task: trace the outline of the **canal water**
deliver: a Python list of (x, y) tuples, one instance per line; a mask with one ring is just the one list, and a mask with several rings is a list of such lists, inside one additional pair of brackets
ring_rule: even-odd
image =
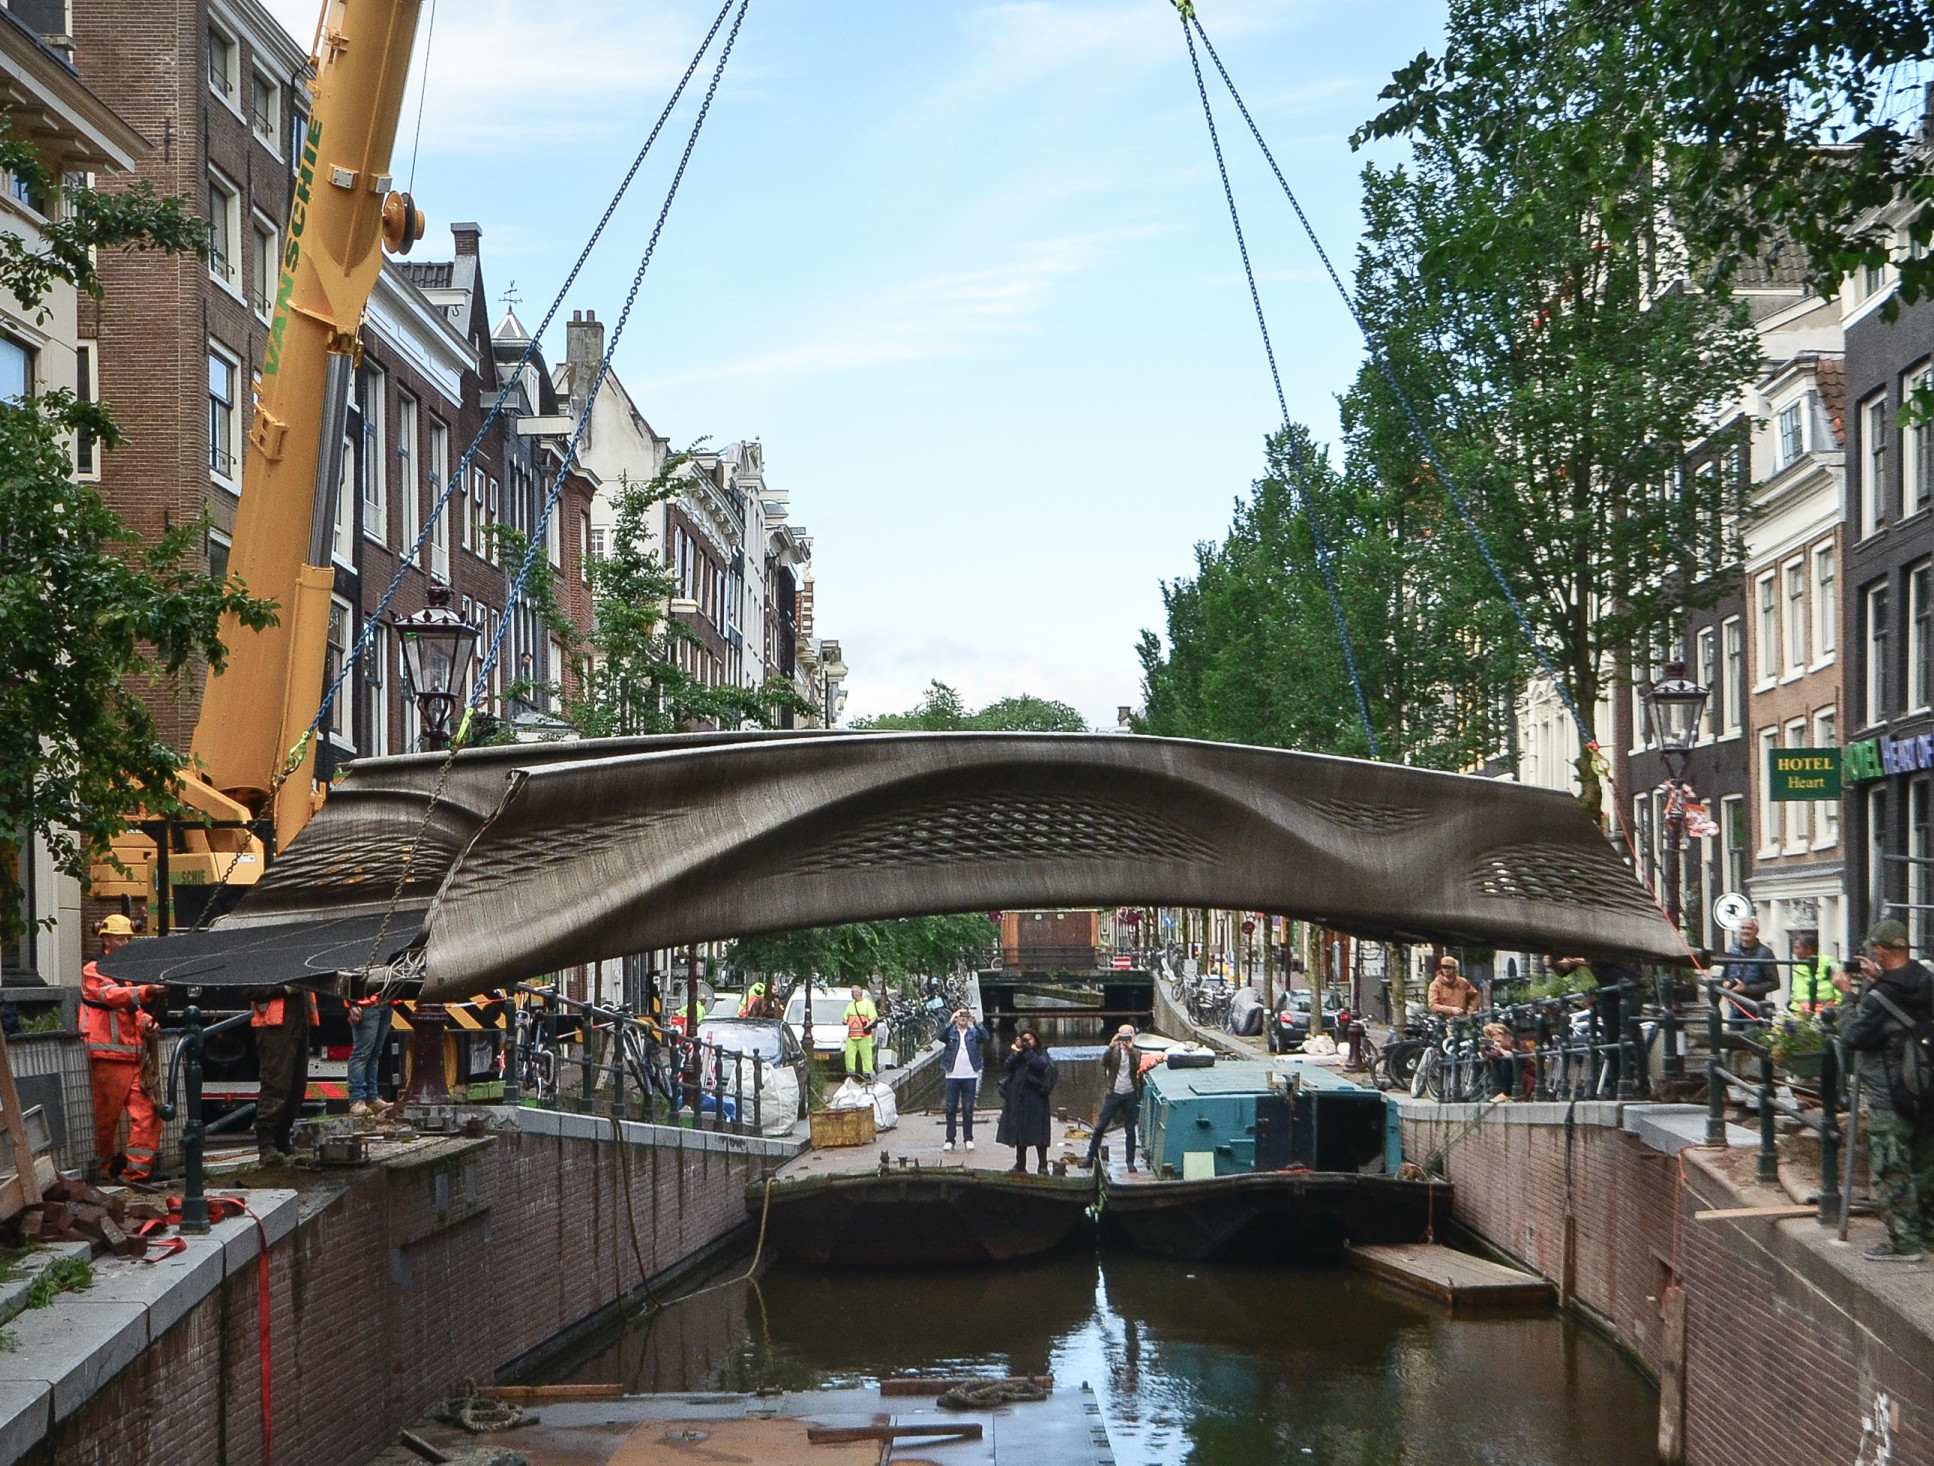
[[(629, 1392), (816, 1390), (906, 1373), (1054, 1374), (1058, 1388), (1096, 1390), (1120, 1466), (1652, 1466), (1656, 1459), (1657, 1391), (1605, 1340), (1553, 1313), (1499, 1318), (1454, 1318), (1345, 1269), (1195, 1265), (1095, 1250), (1087, 1241), (1054, 1257), (995, 1269), (871, 1274), (774, 1267), (754, 1283), (730, 1281), (593, 1340), (545, 1374), (546, 1381), (619, 1383)], [(1100, 1099), (1099, 1046), (1078, 1047), (1074, 1031), (1051, 1034), (1058, 1075), (1054, 1108), (1085, 1119)], [(725, 1269), (725, 1279), (745, 1272), (743, 1259)], [(999, 1107), (988, 1082), (981, 1103)]]
[(1301, 1466), (1651, 1466), (1656, 1460), (1657, 1393), (1604, 1340), (1556, 1316), (1454, 1319), (1347, 1271), (1197, 1266), (1083, 1250), (1053, 1259), (992, 1270), (864, 1275), (782, 1268), (705, 1293), (605, 1336), (547, 1374), (549, 1380), (622, 1384), (628, 1392), (813, 1390), (906, 1373), (1053, 1373), (1059, 1389), (1095, 1389), (1121, 1466)]

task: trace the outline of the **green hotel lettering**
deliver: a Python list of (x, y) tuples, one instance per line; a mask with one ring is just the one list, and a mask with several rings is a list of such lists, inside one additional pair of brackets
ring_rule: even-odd
[(306, 226), (306, 211), (318, 156), (321, 124), (312, 117), (307, 130), (301, 165), (290, 212), (287, 243), (283, 257), (273, 320), (268, 340), (263, 371), (265, 377), (277, 375), (284, 334), (288, 320), (288, 304), (293, 288), (293, 276), (301, 255), (300, 240)]

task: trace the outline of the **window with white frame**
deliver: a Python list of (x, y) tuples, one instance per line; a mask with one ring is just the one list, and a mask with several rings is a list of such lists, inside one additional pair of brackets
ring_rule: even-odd
[(19, 401), (33, 395), (36, 379), (36, 354), (34, 349), (8, 336), (0, 335), (0, 401)]
[[(1839, 804), (1837, 800), (1822, 800), (1817, 803), (1818, 815), (1818, 829), (1816, 833), (1816, 847), (1837, 844)], [(1837, 748), (1837, 710), (1830, 707), (1816, 711), (1813, 715), (1813, 746), (1817, 748)]]
[[(1803, 851), (1810, 844), (1812, 802), (1804, 800), (1784, 801), (1785, 821), (1785, 845), (1788, 852)], [(1786, 726), (1786, 746), (1790, 749), (1807, 748), (1810, 722), (1807, 717), (1790, 720)]]
[(353, 437), (346, 432), (342, 441), (342, 460), (336, 497), (332, 547), (334, 559), (347, 567), (354, 568), (354, 520), (358, 490), (355, 445)]
[(239, 48), (234, 38), (223, 31), (211, 26), (207, 38), (207, 62), (208, 84), (212, 92), (233, 108), (238, 105), (239, 89)]
[(1928, 860), (1934, 853), (1934, 839), (1930, 839), (1930, 823), (1934, 821), (1934, 810), (1930, 810), (1930, 782), (1925, 776), (1911, 781), (1908, 786), (1908, 860), (1905, 865), (1907, 908), (1904, 913), (1909, 927), (1910, 945), (1916, 950), (1925, 950), (1928, 936)]
[(364, 449), (362, 480), (362, 517), (364, 534), (380, 544), (388, 545), (388, 464), (386, 424), (386, 374), (366, 364), (361, 370), (358, 386), (361, 396)]
[(581, 582), (588, 584), (590, 577), (590, 562), (592, 558), (592, 529), (589, 511), (580, 512), (580, 534), (578, 542), (578, 576)]
[(208, 263), (211, 276), (227, 286), (238, 287), (240, 279), (240, 232), (241, 210), (239, 190), (223, 176), (210, 172), (208, 186)]
[(1805, 452), (1803, 401), (1796, 401), (1778, 411), (1776, 422), (1778, 453), (1778, 468), (1784, 469), (1798, 460)]
[(1787, 662), (1789, 668), (1796, 671), (1804, 669), (1807, 663), (1810, 626), (1807, 603), (1807, 573), (1804, 558), (1795, 558), (1784, 566), (1785, 591), (1787, 614), (1786, 618)]
[(367, 690), (366, 699), (368, 723), (362, 750), (371, 756), (382, 757), (389, 753), (389, 701), (385, 685), (388, 666), (388, 628), (379, 623), (370, 628), (370, 640), (362, 659), (363, 682)]
[(281, 145), (281, 88), (258, 70), (251, 74), (250, 119), (253, 134), (269, 149), (278, 153)]
[[(1903, 413), (1899, 429), (1903, 514), (1914, 513), (1934, 503), (1934, 426), (1919, 417), (1911, 421)], [(1918, 389), (1926, 387), (1934, 379), (1926, 366), (1903, 381), (1903, 400), (1909, 400)]]
[(1885, 450), (1887, 437), (1887, 403), (1883, 392), (1871, 398), (1860, 406), (1861, 455), (1858, 467), (1859, 502), (1859, 528), (1863, 536), (1876, 532), (1886, 520), (1884, 493)]
[(1720, 802), (1720, 824), (1723, 853), (1725, 890), (1729, 892), (1743, 892), (1747, 839), (1745, 801), (1743, 795), (1723, 796)]
[(503, 523), (501, 486), (499, 480), (490, 476), (486, 481), (486, 490), (484, 506), (484, 522), (486, 526), (485, 557), (497, 565), (502, 562), (503, 550), (501, 539), (490, 527)]
[(1723, 708), (1723, 730), (1726, 735), (1738, 734), (1742, 729), (1745, 682), (1745, 654), (1743, 620), (1739, 617), (1729, 617), (1721, 624), (1724, 654), (1720, 701)]
[(428, 546), (428, 572), (440, 582), (448, 584), (450, 577), (450, 538), (449, 531), (451, 504), (439, 502), (449, 475), (449, 431), (445, 423), (432, 419), (429, 430), (429, 485), (431, 506), (436, 509)]
[(418, 474), (419, 447), (418, 440), (420, 417), (417, 399), (405, 392), (399, 391), (395, 451), (401, 524), (402, 546), (406, 551), (415, 544), (423, 522), (422, 486)]
[(1887, 660), (1889, 645), (1889, 599), (1887, 582), (1883, 580), (1867, 588), (1863, 600), (1866, 652), (1864, 717), (1868, 724), (1878, 723), (1888, 712)]
[(1723, 701), (1718, 655), (1718, 628), (1710, 626), (1699, 629), (1696, 636), (1696, 663), (1694, 674), (1701, 684), (1710, 690), (1702, 709), (1698, 736), (1702, 740), (1713, 738), (1720, 716), (1719, 704)]
[(553, 570), (561, 570), (563, 562), (563, 553), (560, 515), (553, 511), (546, 520), (544, 534), (547, 562)]
[(1930, 700), (1930, 679), (1929, 656), (1934, 650), (1934, 598), (1934, 562), (1922, 561), (1907, 570), (1908, 612), (1906, 630), (1906, 707), (1910, 710), (1926, 709)]
[[(76, 346), (76, 396), (83, 404), (97, 401), (99, 379), (98, 342), (81, 340)], [(99, 477), (101, 454), (99, 446), (91, 433), (84, 429), (76, 433), (74, 448), (76, 476), (83, 479), (95, 479)]]
[(589, 531), (588, 541), (590, 558), (596, 560), (601, 560), (605, 557), (606, 547), (606, 530), (601, 527), (592, 527)]
[(1758, 675), (1761, 683), (1771, 683), (1780, 673), (1780, 618), (1776, 577), (1771, 571), (1759, 576), (1756, 582), (1758, 653)]
[(473, 466), (471, 473), (470, 491), (465, 509), (467, 524), (465, 535), (466, 543), (471, 552), (481, 557), (487, 552), (483, 532), (486, 476), (481, 468)]
[(210, 473), (218, 480), (230, 485), (239, 481), (237, 396), (239, 371), (236, 360), (211, 345), (208, 356), (209, 370), (209, 403), (208, 424)]
[(1771, 766), (1771, 755), (1779, 746), (1780, 730), (1776, 725), (1759, 729), (1757, 735), (1758, 756), (1753, 776), (1760, 789), (1759, 814), (1759, 849), (1765, 853), (1777, 853), (1781, 835), (1778, 806), (1772, 799), (1769, 773)]
[(1815, 641), (1816, 654), (1819, 661), (1826, 662), (1837, 651), (1837, 612), (1836, 547), (1829, 542), (1815, 547), (1813, 554)]
[[(341, 598), (332, 598), (328, 625), (324, 691), (337, 684), (352, 648), (354, 631), (352, 608)], [(353, 704), (353, 679), (344, 679), (329, 709), (327, 730), (332, 739), (350, 748), (354, 748), (351, 715)]]
[(256, 214), (251, 223), (251, 256), (247, 291), (251, 305), (259, 317), (267, 321), (272, 316), (279, 285), (279, 236), (274, 224)]

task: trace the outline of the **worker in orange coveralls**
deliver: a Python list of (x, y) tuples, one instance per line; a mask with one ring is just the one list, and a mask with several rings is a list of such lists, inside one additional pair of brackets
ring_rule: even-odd
[[(152, 1173), (162, 1126), (153, 1099), (142, 1086), (141, 1075), (144, 1044), (157, 1027), (154, 1018), (142, 1009), (142, 1003), (164, 995), (161, 986), (123, 983), (104, 976), (91, 960), (83, 968), (81, 1028), (91, 1070), (97, 1156), (105, 1174), (130, 1182), (146, 1182)], [(133, 938), (133, 926), (127, 915), (106, 916), (99, 928), (104, 956), (113, 954)], [(131, 1119), (127, 1152), (117, 1153), (114, 1145), (123, 1111)]]

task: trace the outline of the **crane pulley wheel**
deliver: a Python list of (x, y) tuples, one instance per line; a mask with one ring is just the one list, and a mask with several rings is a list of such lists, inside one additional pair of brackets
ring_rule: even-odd
[(407, 255), (415, 242), (424, 236), (425, 220), (423, 213), (416, 207), (411, 193), (392, 191), (385, 197), (382, 213), (382, 239), (384, 247), (393, 254)]

